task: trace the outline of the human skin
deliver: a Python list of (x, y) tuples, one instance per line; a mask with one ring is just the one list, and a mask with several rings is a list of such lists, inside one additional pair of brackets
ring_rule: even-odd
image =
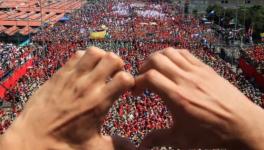
[(172, 128), (153, 131), (145, 137), (139, 149), (148, 149), (155, 146), (171, 146), (177, 148), (217, 148), (240, 149), (247, 149), (264, 150), (264, 111), (259, 107), (254, 104), (235, 87), (217, 74), (214, 70), (196, 58), (187, 50), (177, 50), (172, 48), (168, 48), (154, 54), (145, 62), (140, 70), (141, 74), (135, 80), (137, 85), (134, 89), (134, 93), (139, 94), (146, 88), (150, 89), (159, 94), (162, 98), (172, 114), (174, 123)]
[(132, 144), (126, 140), (119, 137), (108, 137), (100, 135), (98, 131), (102, 119), (114, 100), (123, 92), (134, 86), (134, 93), (140, 93), (146, 88), (151, 89), (156, 92), (162, 97), (173, 116), (174, 124), (171, 129), (158, 130), (150, 133), (141, 144), (140, 149), (148, 149), (153, 146), (171, 146), (179, 148), (208, 148), (219, 147), (239, 149), (264, 149), (263, 143), (264, 133), (263, 110), (258, 107), (248, 100), (241, 92), (228, 82), (218, 75), (209, 67), (197, 59), (186, 50), (177, 50), (169, 48), (153, 55), (146, 62), (141, 69), (141, 74), (134, 80), (132, 76), (122, 71), (123, 61), (118, 57), (112, 53), (107, 53), (97, 48), (93, 47), (88, 49), (86, 53), (82, 52), (78, 52), (67, 64), (39, 89), (29, 101), (22, 113), (3, 136), (0, 142), (0, 149), (11, 150), (89, 150), (110, 150), (117, 149), (126, 150), (135, 149)]
[(114, 100), (118, 98), (120, 94), (134, 86), (134, 81), (133, 77), (122, 70), (124, 63), (118, 56), (112, 53), (108, 53), (98, 48), (92, 47), (85, 51), (78, 51), (75, 56), (71, 58), (61, 70), (60, 70), (35, 93), (30, 99), (22, 113), (7, 131), (1, 139), (0, 144), (0, 149), (3, 150), (86, 150), (106, 150), (123, 149), (134, 150), (133, 145), (127, 141), (119, 137), (102, 136), (97, 129), (99, 129), (103, 118), (112, 104)]

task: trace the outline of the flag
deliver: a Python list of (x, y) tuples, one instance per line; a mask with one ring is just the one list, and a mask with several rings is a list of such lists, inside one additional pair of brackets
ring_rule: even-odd
[(264, 32), (259, 35), (263, 38), (264, 38)]

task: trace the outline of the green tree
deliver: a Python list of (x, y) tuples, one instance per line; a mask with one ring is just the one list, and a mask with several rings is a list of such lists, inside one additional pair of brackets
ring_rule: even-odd
[[(241, 7), (237, 9), (231, 8), (224, 9), (224, 8), (219, 5), (213, 5), (208, 7), (206, 11), (208, 12), (206, 13), (210, 13), (211, 11), (215, 11), (215, 15), (209, 17), (210, 20), (214, 20), (217, 24), (218, 23), (220, 19), (223, 19), (222, 25), (226, 26), (229, 25), (230, 21), (233, 20), (233, 21), (238, 23), (238, 27), (239, 26), (245, 27), (245, 29), (247, 32), (249, 28), (253, 27), (253, 39), (258, 41), (259, 39), (260, 41), (260, 33), (263, 33), (264, 31), (264, 6), (257, 5), (250, 7)], [(237, 15), (238, 20), (234, 20), (232, 19), (236, 19), (236, 13)]]
[(192, 13), (196, 18), (198, 15), (198, 10), (196, 9), (195, 8), (192, 12)]

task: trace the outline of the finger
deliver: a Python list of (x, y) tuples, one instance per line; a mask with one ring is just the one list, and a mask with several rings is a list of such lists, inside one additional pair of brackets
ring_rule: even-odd
[(114, 150), (114, 144), (113, 139), (109, 136), (102, 135), (98, 133), (98, 134), (93, 136), (91, 139), (87, 139), (87, 141), (79, 147), (74, 148), (76, 149), (81, 150)]
[(169, 98), (173, 97), (176, 103), (180, 103), (184, 102), (180, 99), (180, 94), (178, 93), (179, 89), (179, 86), (172, 81), (156, 70), (152, 69), (147, 72), (135, 78), (135, 86), (133, 90), (133, 93), (137, 95), (141, 94), (145, 89), (148, 89), (152, 90), (158, 94), (167, 101), (166, 101), (168, 106), (173, 106), (169, 104), (173, 103), (168, 98), (169, 96)]
[(202, 61), (197, 58), (187, 50), (182, 50), (178, 52), (187, 60), (192, 64), (198, 66), (204, 66), (205, 65)]
[(83, 56), (80, 60), (76, 65), (76, 67), (77, 73), (82, 73), (87, 72), (93, 69), (101, 59), (106, 53), (106, 52), (96, 47), (92, 47), (88, 48)]
[[(91, 103), (88, 99), (84, 99), (81, 103), (82, 104), (80, 108), (79, 109), (80, 111), (84, 111), (89, 108), (93, 108), (94, 106), (94, 114), (96, 117), (96, 119), (99, 126), (100, 124), (115, 100), (125, 91), (133, 87), (135, 83), (133, 77), (129, 74), (123, 71), (119, 71), (116, 75), (115, 74), (112, 80), (104, 86), (102, 90), (104, 92), (99, 92), (104, 94), (102, 96), (105, 98), (99, 99), (94, 103)], [(78, 87), (74, 87), (76, 88), (80, 96), (84, 97), (86, 97), (82, 95), (89, 94), (90, 91), (86, 88), (88, 80), (82, 77), (78, 82)]]
[(164, 75), (171, 80), (177, 83), (179, 83), (182, 77), (186, 76), (186, 73), (180, 68), (176, 65), (167, 57), (159, 53), (155, 53), (157, 54), (152, 55), (148, 61), (140, 68), (140, 72), (143, 73), (151, 69), (155, 69), (159, 72)]
[(105, 91), (105, 96), (114, 100), (118, 98), (120, 95), (121, 94), (127, 90), (131, 89), (135, 84), (135, 81), (132, 75), (123, 71), (121, 71), (114, 75), (114, 76), (112, 80), (108, 83), (106, 85), (103, 90)]
[(132, 76), (129, 74), (123, 71), (121, 71), (117, 73), (109, 83), (104, 87), (103, 91), (106, 101), (101, 102), (98, 107), (99, 108), (98, 110), (100, 115), (99, 118), (101, 119), (105, 118), (104, 117), (107, 113), (109, 109), (112, 105), (115, 100), (124, 92), (130, 89), (134, 86), (135, 82)]
[(96, 79), (98, 79), (104, 82), (110, 77), (118, 71), (120, 71), (124, 65), (124, 63), (122, 59), (115, 54), (111, 52), (110, 52), (105, 55), (94, 69), (93, 71)]
[(85, 51), (77, 51), (64, 66), (53, 75), (52, 79), (56, 84), (58, 80), (61, 79), (62, 75), (66, 74), (65, 73), (70, 71), (73, 70), (78, 62), (85, 53)]
[(182, 50), (178, 50), (171, 48), (167, 48), (161, 52), (164, 55), (170, 59), (171, 61), (184, 70), (188, 71), (192, 70), (192, 64), (181, 55), (179, 51), (180, 51)]
[(173, 134), (170, 129), (162, 129), (160, 130), (156, 130), (149, 133), (144, 139), (140, 145), (139, 148), (141, 150), (151, 149), (153, 147), (170, 146), (177, 145), (177, 143), (174, 143), (175, 139), (174, 141), (175, 137), (174, 138)]
[(70, 59), (61, 69), (61, 70), (66, 71), (71, 71), (76, 65), (84, 55), (85, 53), (85, 51), (78, 50)]

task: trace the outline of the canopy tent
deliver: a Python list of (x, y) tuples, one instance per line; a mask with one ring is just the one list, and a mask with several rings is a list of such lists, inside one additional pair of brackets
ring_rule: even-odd
[(30, 43), (30, 39), (27, 39), (27, 40), (20, 44), (19, 46), (21, 47), (28, 46)]
[(60, 22), (65, 22), (70, 20), (70, 17), (69, 16), (65, 16), (59, 19)]

